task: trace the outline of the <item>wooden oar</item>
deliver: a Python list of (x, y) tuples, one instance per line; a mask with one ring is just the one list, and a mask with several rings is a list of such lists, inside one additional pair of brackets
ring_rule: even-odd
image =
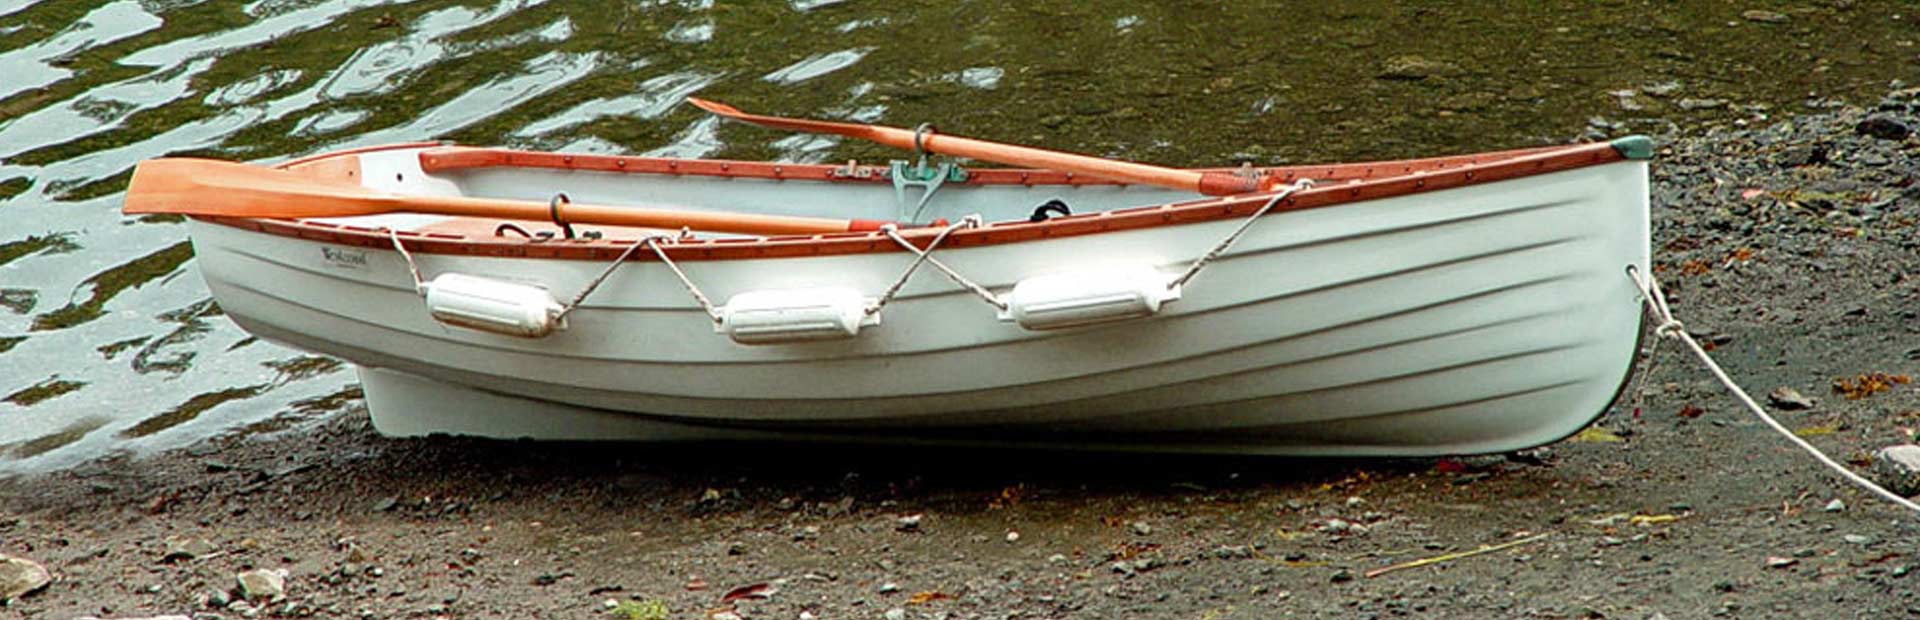
[[(920, 135), (918, 150), (997, 163), (1063, 171), (1116, 181), (1165, 187), (1211, 195), (1230, 195), (1266, 190), (1256, 179), (1222, 172), (1205, 172), (1162, 167), (934, 133), (929, 131)], [(903, 149), (915, 149), (915, 131), (895, 127), (777, 117), (746, 113), (725, 104), (688, 96), (687, 101), (705, 111), (728, 118), (764, 126), (811, 133), (833, 134), (871, 141)]]
[(552, 207), (545, 203), (518, 200), (394, 194), (372, 190), (359, 185), (316, 179), (292, 172), (232, 162), (187, 158), (162, 158), (138, 163), (125, 199), (124, 214), (165, 213), (191, 215), (291, 219), (354, 216), (399, 212), (454, 215), (511, 219), (677, 229), (685, 227), (697, 230), (765, 235), (812, 234), (875, 230), (889, 223), (881, 221), (674, 210), (562, 203)]

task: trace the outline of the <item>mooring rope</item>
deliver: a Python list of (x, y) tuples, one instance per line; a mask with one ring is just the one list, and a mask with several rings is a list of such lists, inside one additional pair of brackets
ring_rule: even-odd
[(658, 243), (661, 239), (676, 240), (678, 237), (667, 235), (655, 235), (643, 239), (640, 243), (649, 247), (656, 255), (678, 278), (694, 299), (716, 324), (724, 321), (722, 313), (716, 309), (710, 300), (680, 268), (668, 256)]
[(396, 229), (388, 228), (390, 238), (394, 247), (401, 255), (405, 261), (411, 275), (416, 293), (422, 296), (426, 296), (427, 288), (416, 262), (410, 253), (403, 245)]
[(1655, 330), (1657, 336), (1675, 339), (1686, 345), (1718, 381), (1750, 411), (1773, 430), (1849, 481), (1891, 502), (1920, 514), (1920, 504), (1885, 489), (1837, 462), (1774, 419), (1758, 403), (1733, 381), (1696, 340), (1686, 332), (1684, 324), (1673, 317), (1665, 296), (1656, 279), (1649, 274), (1642, 274), (1635, 266), (1628, 266), (1626, 272), (1637, 288), (1641, 298), (1659, 323)]

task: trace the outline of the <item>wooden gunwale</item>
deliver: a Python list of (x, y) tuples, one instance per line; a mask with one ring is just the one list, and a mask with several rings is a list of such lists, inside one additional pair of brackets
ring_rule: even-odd
[[(1269, 213), (1318, 208), (1537, 175), (1624, 160), (1625, 156), (1607, 142), (1411, 160), (1268, 168), (1259, 170), (1285, 180), (1312, 178), (1319, 184), (1287, 197)], [(517, 167), (886, 184), (879, 168), (867, 167), (871, 175), (845, 174), (847, 166), (674, 159), (532, 152), (482, 148), (444, 147), (420, 152), (422, 169), (440, 173), (495, 167)], [(942, 248), (974, 247), (1242, 217), (1247, 217), (1273, 196), (1272, 191), (1058, 217), (1043, 222), (1007, 221), (952, 233)], [(864, 232), (755, 238), (696, 239), (664, 247), (673, 260), (732, 260), (855, 254), (905, 251), (880, 233)], [(400, 231), (410, 252), (498, 257), (605, 261), (617, 258), (635, 239), (530, 240), (516, 237), (486, 237)], [(306, 221), (226, 217), (199, 217), (206, 221), (263, 233), (341, 245), (386, 249), (393, 247), (385, 229)], [(972, 169), (966, 185), (1113, 185), (1117, 183), (1046, 170)], [(295, 170), (340, 156), (421, 146), (412, 144), (367, 148), (324, 154), (283, 163), (277, 167)], [(903, 236), (923, 247), (938, 231), (931, 228), (902, 231)], [(658, 260), (649, 252), (635, 252), (629, 260)]]

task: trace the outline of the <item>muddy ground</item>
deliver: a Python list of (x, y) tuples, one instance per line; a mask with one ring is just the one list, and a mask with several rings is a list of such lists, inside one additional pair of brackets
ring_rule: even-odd
[[(1676, 345), (1666, 344), (1632, 399), (1575, 439), (1518, 455), (1445, 459), (1336, 461), (792, 445), (598, 446), (379, 438), (356, 407), (310, 428), (267, 438), (212, 440), (185, 450), (0, 482), (0, 552), (44, 563), (57, 580), (0, 611), (20, 618), (121, 617), (646, 617), (664, 607), (668, 617), (813, 618), (1486, 618), (1887, 618), (1920, 615), (1920, 519), (1843, 485), (1741, 410)], [(1654, 257), (1683, 321), (1756, 396), (1786, 386), (1816, 400), (1812, 409), (1776, 412), (1789, 427), (1859, 468), (1875, 448), (1909, 441), (1920, 420), (1920, 388), (1897, 380), (1920, 369), (1920, 136), (1920, 101), (1909, 90), (1869, 108), (1813, 107), (1790, 121), (1723, 127), (1665, 139), (1656, 166)], [(236, 603), (235, 574), (255, 568), (285, 569), (282, 599)], [(1495, 551), (1369, 577), (1387, 565), (1508, 543)], [(1880, 392), (1856, 379), (1885, 372)]]

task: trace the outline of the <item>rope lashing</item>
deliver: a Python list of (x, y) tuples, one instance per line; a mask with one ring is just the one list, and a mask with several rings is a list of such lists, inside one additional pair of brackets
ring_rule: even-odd
[(1655, 329), (1657, 336), (1675, 339), (1686, 345), (1714, 377), (1753, 414), (1774, 431), (1850, 482), (1908, 510), (1920, 513), (1920, 505), (1885, 489), (1835, 461), (1773, 418), (1748, 394), (1734, 382), (1695, 339), (1685, 331), (1683, 323), (1673, 317), (1665, 295), (1652, 274), (1643, 274), (1633, 265), (1626, 268), (1626, 276), (1632, 280), (1648, 310), (1659, 324)]
[(943, 243), (952, 232), (962, 228), (972, 228), (982, 225), (983, 217), (973, 213), (947, 226), (930, 241), (924, 250), (914, 245), (898, 233), (896, 226), (890, 224), (882, 227), (881, 232), (910, 252), (915, 254), (916, 258), (883, 295), (866, 309), (866, 314), (872, 315), (878, 312), (895, 297), (898, 292), (922, 264), (931, 264), (949, 279), (974, 293), (990, 304), (1002, 310), (1006, 309), (1006, 303), (984, 287), (960, 274), (932, 256), (933, 251)]
[[(677, 236), (667, 235), (654, 235), (643, 239), (640, 243), (647, 245), (681, 282), (693, 298), (716, 324), (723, 322), (723, 316), (715, 307), (710, 300), (686, 274), (668, 256), (658, 243), (662, 240), (677, 240)], [(684, 229), (681, 236), (685, 236)]]
[(562, 306), (561, 310), (555, 317), (555, 321), (562, 320), (582, 303), (586, 297), (599, 287), (618, 267), (628, 260), (631, 256), (643, 243), (635, 242), (625, 250), (599, 274), (577, 293), (569, 302)]
[(1182, 274), (1167, 284), (1169, 290), (1179, 288), (1195, 276), (1205, 267), (1217, 258), (1234, 243), (1258, 220), (1276, 206), (1296, 192), (1309, 188), (1313, 185), (1312, 179), (1301, 179), (1286, 186), (1258, 209), (1246, 218), (1242, 222), (1234, 231), (1222, 239), (1207, 252), (1193, 262)]

